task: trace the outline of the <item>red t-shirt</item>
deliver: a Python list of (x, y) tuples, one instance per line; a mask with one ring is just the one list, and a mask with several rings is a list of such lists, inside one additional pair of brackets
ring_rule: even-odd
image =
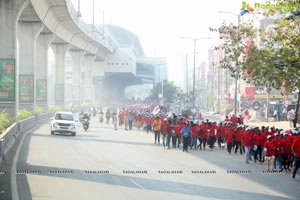
[(207, 129), (208, 131), (208, 126), (206, 125), (207, 126), (203, 126), (203, 132), (202, 137), (203, 139), (207, 139), (208, 137), (208, 133)]
[(286, 154), (290, 154), (291, 152), (291, 144), (289, 140), (288, 139), (284, 139), (283, 142), (283, 153)]
[(259, 134), (255, 134), (253, 137), (253, 141), (254, 145), (261, 146), (262, 142), (262, 136)]
[(243, 143), (244, 147), (250, 147), (251, 143), (251, 136), (249, 134), (245, 134), (243, 137)]
[(295, 157), (300, 157), (300, 137), (299, 136), (295, 139), (294, 140), (292, 144), (292, 147), (294, 151), (295, 155)]
[(225, 139), (226, 143), (232, 143), (233, 141), (233, 134), (231, 130), (230, 129), (228, 130), (227, 128), (225, 135)]
[(160, 132), (164, 135), (166, 135), (168, 131), (167, 129), (168, 125), (168, 123), (163, 123), (162, 126), (162, 132)]
[(238, 129), (235, 134), (235, 141), (240, 142), (242, 141), (243, 133), (244, 131), (242, 129)]
[(175, 125), (173, 129), (174, 129), (175, 135), (176, 136), (180, 136), (180, 133), (181, 127), (178, 123), (178, 125)]
[(264, 154), (268, 157), (274, 156), (275, 155), (274, 151), (274, 147), (272, 141), (266, 141), (264, 145), (264, 148), (266, 148), (266, 153)]

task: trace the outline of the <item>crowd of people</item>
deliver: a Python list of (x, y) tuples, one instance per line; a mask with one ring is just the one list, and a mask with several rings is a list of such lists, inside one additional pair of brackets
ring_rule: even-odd
[(122, 127), (124, 124), (125, 130), (131, 130), (134, 126), (139, 130), (143, 130), (148, 133), (154, 132), (154, 144), (161, 145), (166, 149), (175, 148), (179, 148), (187, 152), (192, 149), (197, 150), (212, 150), (215, 148), (225, 149), (230, 154), (243, 154), (247, 165), (251, 160), (255, 163), (265, 164), (268, 171), (292, 171), (292, 177), (294, 178), (300, 166), (300, 126), (296, 128), (288, 130), (279, 129), (274, 127), (263, 126), (261, 127), (245, 125), (243, 117), (234, 115), (228, 116), (220, 122), (216, 122), (200, 119), (194, 120), (190, 120), (188, 116), (184, 116), (168, 115), (164, 113), (154, 115), (149, 112), (144, 112), (123, 110), (118, 113), (118, 126)]

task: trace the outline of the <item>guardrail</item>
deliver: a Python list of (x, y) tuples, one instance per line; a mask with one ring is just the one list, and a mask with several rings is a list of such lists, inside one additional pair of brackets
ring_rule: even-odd
[(0, 136), (0, 164), (4, 158), (6, 154), (14, 143), (16, 139), (20, 133), (28, 130), (34, 126), (38, 123), (44, 120), (50, 119), (54, 114), (52, 113), (45, 113), (43, 114), (35, 115), (22, 121), (16, 122), (13, 124), (3, 132)]

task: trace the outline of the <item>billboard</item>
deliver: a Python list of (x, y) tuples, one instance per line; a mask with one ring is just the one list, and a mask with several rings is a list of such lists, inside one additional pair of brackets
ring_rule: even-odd
[(19, 77), (19, 99), (20, 103), (33, 103), (34, 101), (34, 75), (28, 74), (20, 74)]
[(13, 59), (0, 59), (0, 101), (14, 101), (15, 99), (15, 60)]
[(64, 102), (64, 84), (56, 84), (55, 87), (55, 102)]
[(47, 102), (47, 79), (37, 79), (36, 82), (36, 102)]

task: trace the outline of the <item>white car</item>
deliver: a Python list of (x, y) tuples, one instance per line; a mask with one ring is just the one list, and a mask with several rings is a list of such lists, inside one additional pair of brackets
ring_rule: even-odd
[(72, 112), (68, 112), (58, 111), (60, 112), (56, 112), (54, 117), (52, 118), (51, 123), (51, 135), (54, 135), (55, 132), (62, 133), (71, 133), (72, 136), (76, 136), (76, 122), (74, 114)]

